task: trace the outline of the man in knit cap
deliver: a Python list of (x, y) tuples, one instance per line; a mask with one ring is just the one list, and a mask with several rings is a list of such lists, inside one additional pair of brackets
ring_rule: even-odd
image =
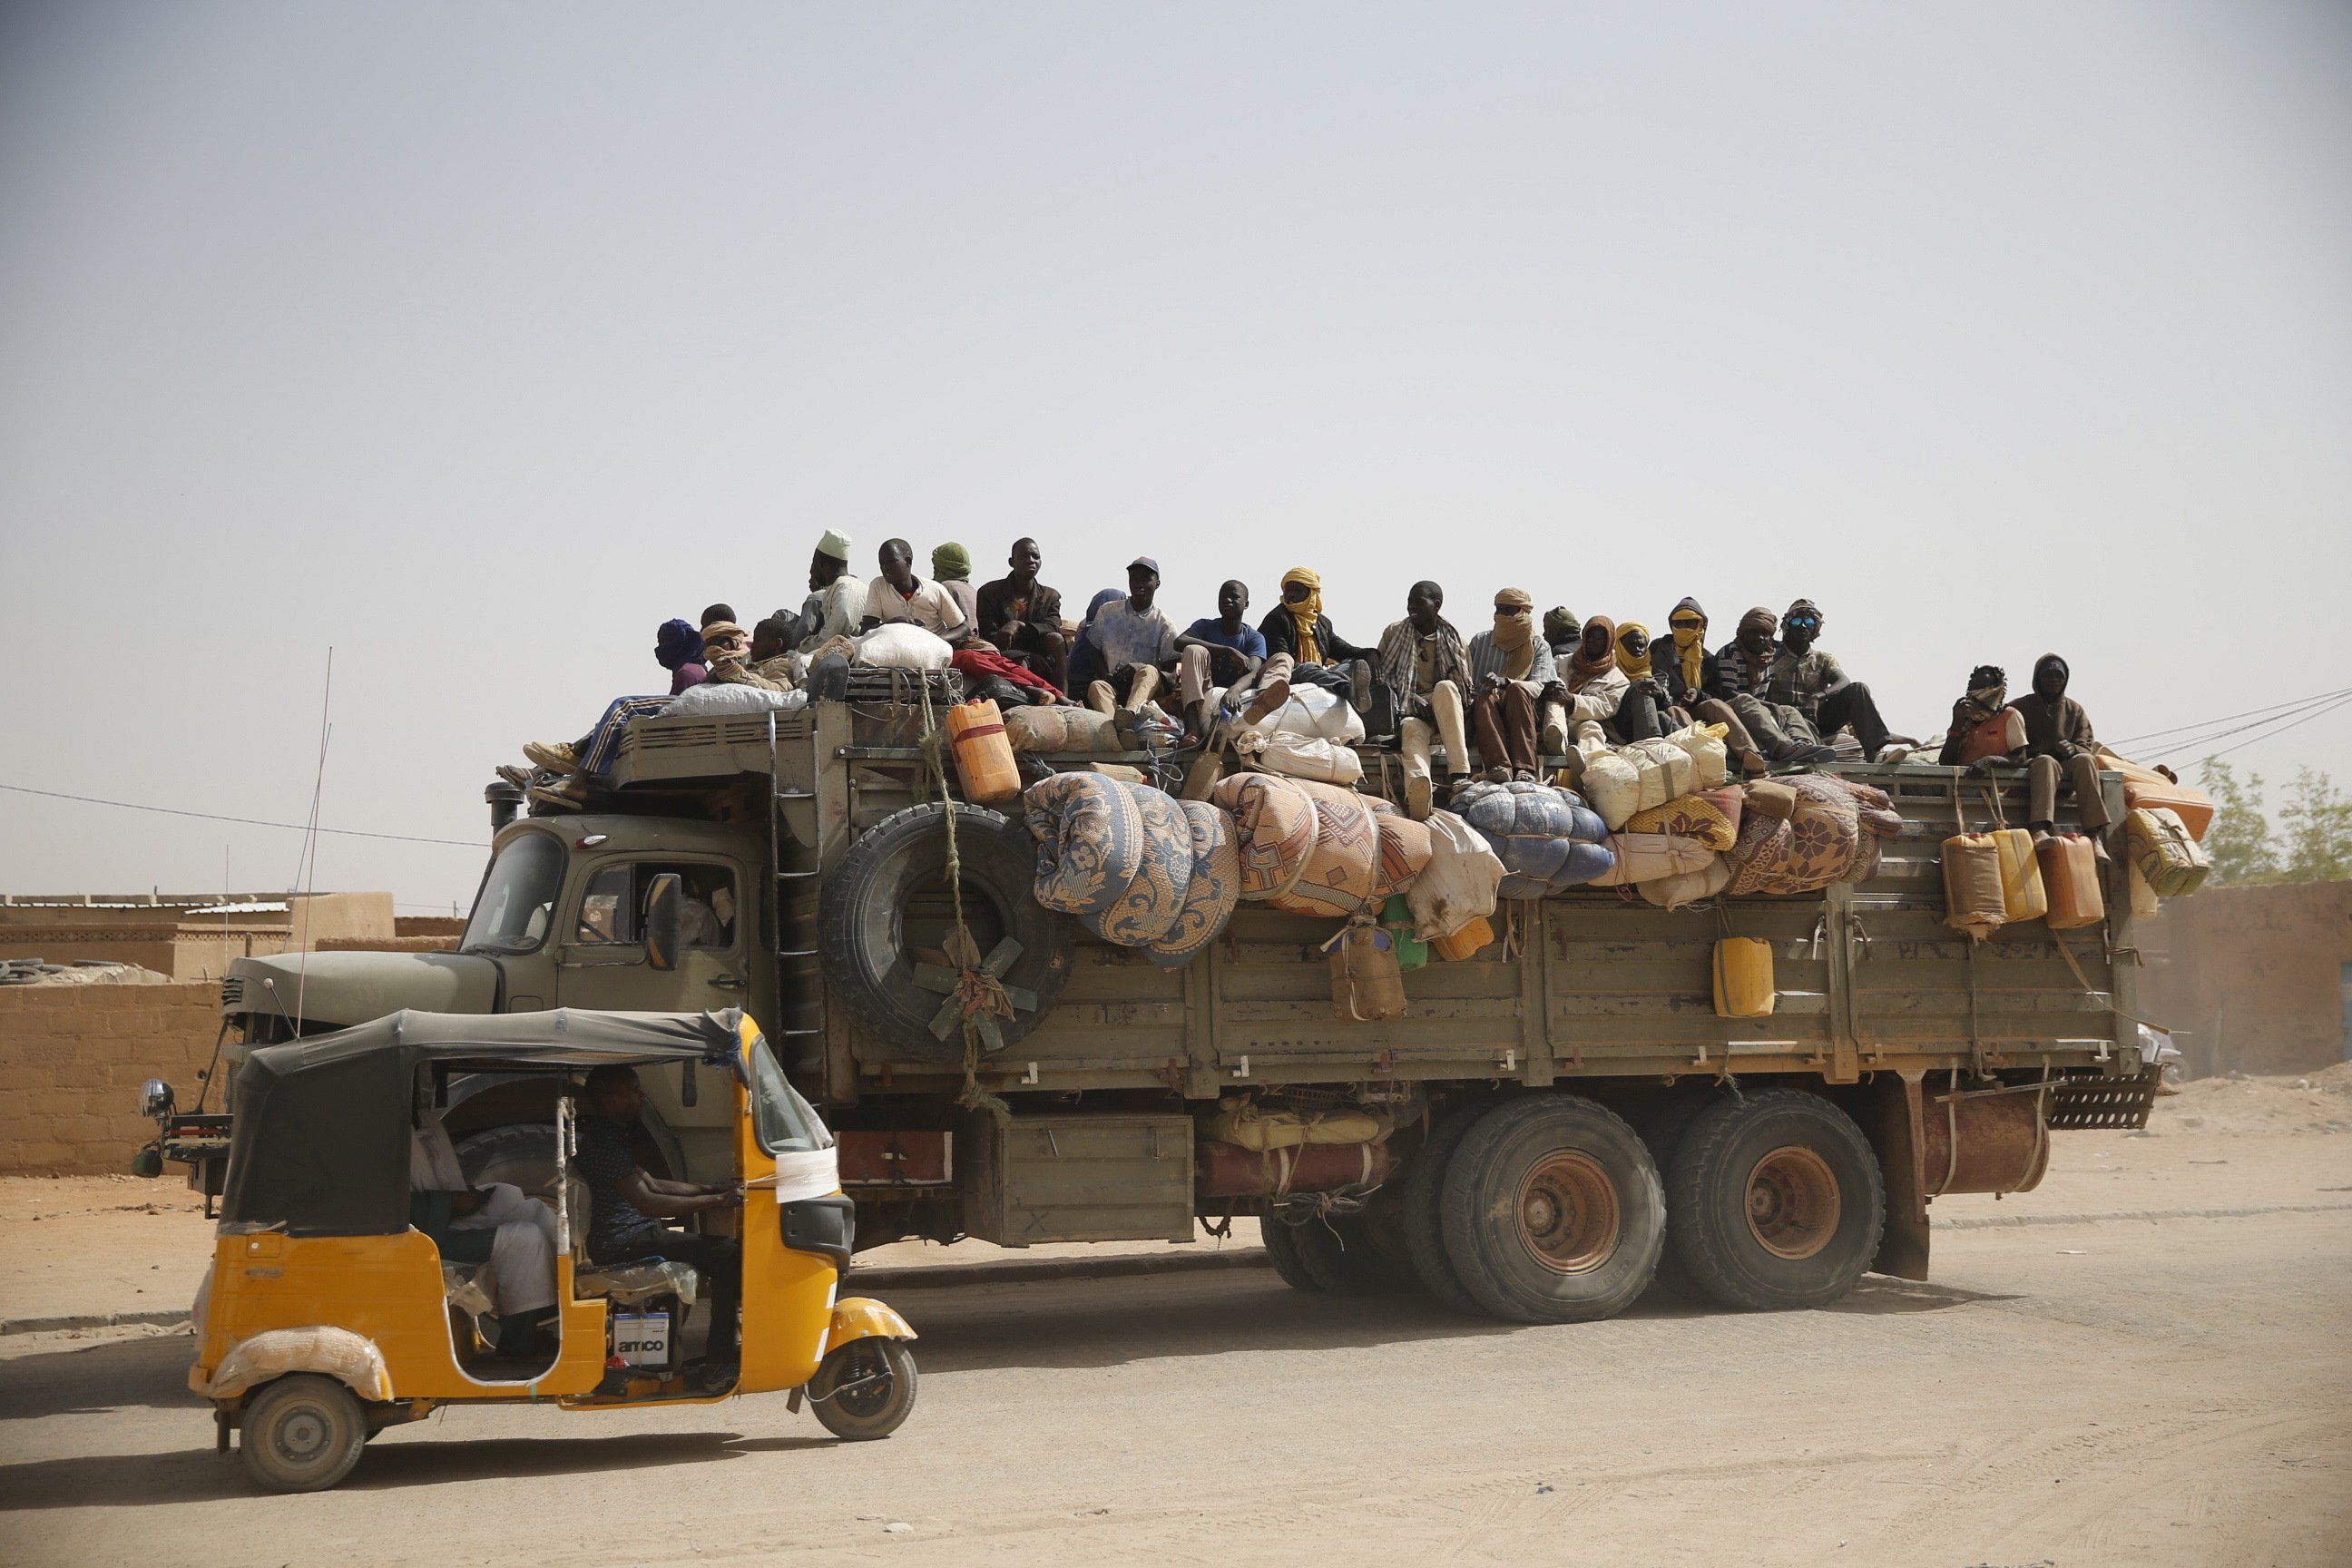
[[(791, 646), (804, 653), (813, 651), (835, 637), (855, 637), (863, 620), (865, 605), (865, 583), (849, 571), (851, 540), (836, 531), (827, 531), (821, 538), (813, 555), (808, 580), (810, 591), (797, 617), (792, 617)], [(780, 610), (778, 619), (787, 619)]]

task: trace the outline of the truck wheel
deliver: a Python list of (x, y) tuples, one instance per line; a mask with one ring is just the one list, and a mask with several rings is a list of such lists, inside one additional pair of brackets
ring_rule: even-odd
[[(1639, 1123), (1639, 1132), (1663, 1178), (1672, 1170), (1674, 1156), (1692, 1123), (1717, 1102), (1716, 1097), (1707, 1091), (1677, 1092)], [(1654, 1289), (1665, 1300), (1696, 1304), (1706, 1297), (1681, 1261), (1674, 1244), (1675, 1211), (1670, 1199), (1667, 1213), (1668, 1236), (1654, 1281)]]
[(1823, 1307), (1846, 1294), (1866, 1268), (1878, 1247), (1885, 1214), (1884, 1180), (1865, 1135), (1844, 1111), (1819, 1095), (1801, 1090), (1767, 1090), (1719, 1102), (1696, 1120), (1681, 1141), (1668, 1176), (1672, 1244), (1680, 1261), (1706, 1294), (1725, 1304), (1754, 1310)]
[(1649, 1285), (1664, 1239), (1664, 1215), (1661, 1183), (1647, 1150), (1624, 1121), (1593, 1101), (1569, 1095), (1544, 1095), (1510, 1101), (1478, 1118), (1455, 1150), (1444, 1177), (1443, 1219), (1447, 1254), (1465, 1289), (1493, 1315), (1525, 1322), (1568, 1322), (1606, 1318), (1628, 1307)]
[(333, 1487), (347, 1476), (361, 1456), (366, 1435), (366, 1417), (360, 1401), (343, 1384), (320, 1374), (292, 1374), (271, 1382), (247, 1401), (241, 1424), (240, 1452), (247, 1471), (261, 1486), (277, 1492), (315, 1491)]
[(856, 1341), (830, 1352), (807, 1386), (818, 1421), (837, 1437), (857, 1442), (887, 1437), (903, 1423), (916, 1404), (918, 1378), (914, 1356), (902, 1342), (869, 1337)]
[[(965, 1047), (960, 1029), (940, 1040), (929, 1026), (948, 994), (917, 984), (915, 947), (939, 948), (951, 928), (946, 874), (946, 807), (935, 803), (895, 813), (858, 838), (828, 879), (822, 902), (820, 947), (825, 984), (856, 1023), (889, 1046), (924, 1061), (960, 1063)], [(1007, 987), (1029, 992), (1035, 1005), (998, 1022), (1007, 1045), (1024, 1037), (1049, 1012), (1071, 973), (1070, 921), (1039, 905), (1034, 898), (1034, 847), (1024, 826), (995, 813), (960, 804), (954, 807), (964, 915), (984, 955), (1006, 936), (1020, 943), (1020, 953), (1000, 978)]]
[(1485, 1310), (1463, 1286), (1444, 1246), (1443, 1215), (1444, 1180), (1446, 1167), (1458, 1145), (1486, 1108), (1472, 1107), (1456, 1110), (1437, 1122), (1412, 1158), (1404, 1186), (1402, 1222), (1413, 1272), (1425, 1289), (1443, 1304), (1464, 1314), (1481, 1315)]
[(1269, 1214), (1260, 1219), (1261, 1237), (1271, 1264), (1278, 1277), (1295, 1290), (1319, 1294), (1325, 1289), (1307, 1267), (1297, 1241), (1297, 1228)]

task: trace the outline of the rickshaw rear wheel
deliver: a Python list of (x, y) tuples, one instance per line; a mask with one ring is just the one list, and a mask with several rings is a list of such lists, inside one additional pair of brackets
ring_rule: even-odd
[(818, 1420), (830, 1433), (847, 1440), (863, 1441), (887, 1437), (903, 1423), (914, 1406), (918, 1391), (917, 1368), (912, 1352), (901, 1342), (878, 1337), (854, 1341), (829, 1352), (808, 1384), (808, 1394)]
[(345, 1385), (327, 1376), (295, 1373), (271, 1382), (247, 1401), (241, 1423), (240, 1452), (248, 1473), (266, 1489), (280, 1492), (315, 1491), (334, 1487), (348, 1475), (362, 1453), (367, 1420), (361, 1402)]

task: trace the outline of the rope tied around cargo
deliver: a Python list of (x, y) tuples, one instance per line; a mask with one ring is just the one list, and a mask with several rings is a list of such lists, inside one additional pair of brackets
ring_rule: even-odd
[(956, 829), (956, 805), (947, 780), (944, 758), (946, 736), (937, 724), (928, 680), (919, 680), (924, 731), (920, 747), (939, 790), (946, 827), (946, 877), (950, 889), (954, 928), (946, 945), (947, 957), (958, 974), (951, 996), (958, 1009), (963, 1042), (964, 1082), (957, 1102), (968, 1110), (987, 1111), (1001, 1122), (1010, 1121), (1009, 1106), (980, 1085), (976, 1073), (982, 1052), (979, 1021), (983, 1016), (1011, 1019), (1013, 1006), (1003, 983), (985, 970), (979, 945), (967, 922), (961, 895), (961, 866)]

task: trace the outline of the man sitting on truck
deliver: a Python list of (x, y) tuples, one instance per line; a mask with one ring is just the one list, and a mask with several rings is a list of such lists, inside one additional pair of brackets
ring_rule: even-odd
[(1171, 621), (1155, 601), (1161, 577), (1154, 559), (1139, 555), (1128, 567), (1129, 594), (1102, 605), (1094, 615), (1088, 634), (1105, 675), (1090, 682), (1086, 697), (1090, 706), (1104, 713), (1137, 713), (1175, 672), (1178, 658), (1177, 634)]
[(1013, 542), (1008, 558), (1009, 574), (980, 586), (976, 597), (978, 634), (994, 644), (1000, 653), (1023, 663), (1060, 690), (1070, 690), (1066, 663), (1069, 647), (1061, 625), (1062, 605), (1060, 592), (1037, 581), (1043, 555), (1036, 540), (1024, 537)]
[(738, 1356), (741, 1247), (733, 1237), (709, 1236), (665, 1226), (660, 1220), (715, 1212), (740, 1205), (743, 1195), (734, 1186), (689, 1184), (651, 1176), (639, 1164), (629, 1135), (643, 1115), (644, 1090), (634, 1068), (610, 1064), (593, 1069), (585, 1079), (584, 1097), (593, 1113), (579, 1121), (574, 1167), (589, 1188), (592, 1212), (586, 1248), (592, 1261), (606, 1265), (636, 1259), (664, 1258), (690, 1264), (707, 1283), (711, 1315), (701, 1379), (705, 1387), (730, 1383)]
[(2055, 802), (2063, 775), (2076, 795), (2084, 831), (2093, 836), (2104, 855), (2104, 839), (2098, 836), (2110, 824), (2098, 778), (2095, 736), (2084, 708), (2066, 695), (2071, 672), (2065, 659), (2054, 653), (2046, 653), (2034, 665), (2032, 691), (2011, 705), (2023, 719), (2029, 770), (2029, 827), (2038, 840), (2054, 831)]
[(1468, 651), (1459, 631), (1441, 615), (1444, 593), (1439, 584), (1426, 580), (1414, 584), (1407, 595), (1405, 618), (1384, 628), (1378, 647), (1374, 679), (1386, 691), (1394, 715), (1404, 763), (1407, 815), (1416, 821), (1426, 818), (1433, 804), (1432, 741), (1442, 737), (1446, 752), (1450, 784), (1458, 785), (1471, 773), (1464, 700), (1473, 685)]
[(1709, 695), (1726, 704), (1750, 740), (1752, 750), (1738, 753), (1748, 772), (1764, 772), (1764, 763), (1800, 763), (1828, 760), (1831, 749), (1820, 743), (1803, 712), (1791, 705), (1771, 703), (1767, 698), (1767, 682), (1781, 650), (1779, 617), (1766, 606), (1754, 606), (1742, 616), (1732, 641), (1717, 650), (1715, 662), (1716, 686)]
[(1259, 683), (1260, 699), (1253, 705), (1252, 721), (1281, 706), (1292, 683), (1304, 683), (1342, 694), (1360, 714), (1370, 706), (1371, 685), (1371, 662), (1376, 650), (1354, 645), (1339, 636), (1324, 609), (1319, 574), (1301, 566), (1286, 573), (1281, 583), (1282, 600), (1259, 625), (1267, 648), (1267, 660)]
[(794, 622), (791, 647), (807, 655), (835, 638), (856, 636), (865, 616), (866, 584), (849, 572), (851, 540), (838, 531), (827, 531), (821, 538), (813, 554), (808, 579), (810, 593)]
[(1768, 670), (1762, 698), (1769, 706), (1795, 708), (1807, 721), (1801, 740), (1823, 742), (1851, 727), (1865, 762), (1874, 762), (1890, 734), (1866, 683), (1851, 679), (1833, 657), (1813, 647), (1822, 625), (1822, 615), (1811, 600), (1801, 598), (1790, 605), (1780, 622), (1781, 648)]
[(1538, 777), (1538, 704), (1544, 695), (1560, 685), (1549, 645), (1536, 634), (1532, 596), (1523, 589), (1506, 588), (1494, 596), (1494, 626), (1473, 637), (1467, 649), (1475, 688), (1472, 719), (1489, 782), (1532, 781)]
[(961, 644), (969, 638), (971, 629), (954, 596), (940, 582), (920, 580), (912, 571), (912, 547), (903, 539), (886, 540), (877, 554), (881, 573), (866, 587), (863, 629), (870, 631), (887, 624), (910, 623), (937, 635), (952, 644)]
[(1213, 691), (1223, 689), (1225, 710), (1230, 711), (1247, 700), (1265, 664), (1265, 646), (1262, 634), (1244, 620), (1250, 598), (1246, 585), (1238, 579), (1226, 581), (1218, 591), (1218, 616), (1196, 618), (1178, 637), (1180, 696), (1188, 739), (1204, 738), (1211, 726), (1207, 702)]

